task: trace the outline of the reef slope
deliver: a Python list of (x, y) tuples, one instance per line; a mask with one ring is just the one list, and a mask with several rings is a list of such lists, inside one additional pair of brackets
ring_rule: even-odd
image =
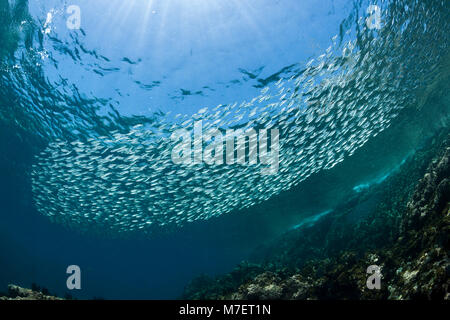
[[(230, 273), (213, 278), (206, 276), (199, 277), (186, 287), (183, 298), (190, 299), (368, 299), (449, 299), (450, 271), (449, 259), (450, 199), (450, 143), (448, 130), (443, 130), (423, 149), (418, 151), (394, 174), (381, 184), (359, 194), (313, 225), (293, 230), (260, 250), (252, 263), (244, 262)], [(371, 264), (381, 267), (381, 288), (369, 290), (366, 283), (369, 275), (366, 270)]]

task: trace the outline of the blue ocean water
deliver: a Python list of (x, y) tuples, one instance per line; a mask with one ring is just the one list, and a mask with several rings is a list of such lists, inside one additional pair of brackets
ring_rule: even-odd
[[(437, 129), (448, 125), (448, 103), (429, 104), (429, 93), (449, 74), (449, 7), (448, 1), (300, 1), (288, 0), (228, 1), (184, 0), (162, 1), (76, 1), (0, 0), (0, 116), (1, 172), (0, 193), (0, 289), (12, 283), (28, 286), (35, 282), (62, 296), (66, 291), (67, 265), (80, 265), (82, 272), (82, 290), (69, 292), (77, 298), (177, 298), (186, 284), (200, 273), (216, 274), (229, 271), (261, 244), (293, 228), (312, 223), (350, 195), (379, 182), (396, 170)], [(261, 174), (262, 165), (176, 165), (169, 156), (174, 145), (169, 136), (178, 129), (193, 129), (196, 121), (202, 121), (205, 127), (279, 129), (279, 171), (267, 176)]]

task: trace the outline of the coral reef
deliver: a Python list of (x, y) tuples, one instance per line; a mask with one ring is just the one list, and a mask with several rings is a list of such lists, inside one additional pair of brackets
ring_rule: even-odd
[[(419, 151), (401, 167), (400, 171), (379, 185), (357, 195), (312, 226), (291, 231), (272, 243), (260, 249), (253, 259), (255, 264), (244, 264), (239, 273), (233, 272), (227, 275), (193, 282), (186, 288), (183, 299), (248, 299), (252, 300), (277, 299), (449, 299), (450, 267), (448, 255), (449, 249), (450, 207), (450, 141), (447, 129), (442, 131), (424, 149)], [(372, 265), (381, 267), (381, 289), (367, 289), (367, 268)], [(247, 266), (251, 266), (251, 272), (246, 273)]]
[[(8, 294), (4, 296), (0, 296), (0, 300), (63, 300), (63, 299), (53, 296), (44, 293), (38, 290), (29, 289), (20, 287), (16, 285), (10, 284), (8, 287)], [(49, 293), (44, 288), (45, 293)]]

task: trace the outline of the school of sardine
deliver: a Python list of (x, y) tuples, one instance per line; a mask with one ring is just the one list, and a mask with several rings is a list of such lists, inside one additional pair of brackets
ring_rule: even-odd
[[(180, 226), (190, 222), (207, 219), (252, 206), (293, 187), (318, 171), (332, 168), (391, 125), (401, 112), (416, 105), (418, 89), (427, 83), (422, 79), (432, 78), (431, 71), (447, 48), (430, 47), (431, 55), (420, 42), (428, 37), (427, 32), (433, 28), (433, 12), (426, 12), (427, 30), (422, 32), (423, 39), (412, 41), (409, 37), (418, 31), (424, 21), (411, 21), (406, 30), (399, 30), (394, 18), (391, 26), (374, 37), (369, 29), (361, 31), (359, 42), (353, 39), (342, 45), (333, 37), (333, 43), (322, 55), (306, 64), (303, 71), (262, 90), (260, 95), (248, 101), (202, 109), (194, 116), (178, 115), (176, 119), (159, 122), (159, 131), (151, 130), (145, 125), (136, 125), (127, 133), (113, 132), (109, 136), (94, 137), (72, 141), (56, 138), (36, 157), (32, 172), (33, 192), (36, 209), (54, 221), (83, 230), (99, 229), (103, 232), (122, 233), (137, 231), (147, 232), (165, 226)], [(262, 175), (261, 170), (265, 165), (261, 163), (212, 165), (202, 164), (174, 164), (170, 155), (176, 143), (170, 139), (170, 133), (181, 128), (192, 130), (195, 121), (203, 121), (204, 129), (213, 128), (225, 129), (234, 127), (279, 130), (279, 171), (273, 175)]]

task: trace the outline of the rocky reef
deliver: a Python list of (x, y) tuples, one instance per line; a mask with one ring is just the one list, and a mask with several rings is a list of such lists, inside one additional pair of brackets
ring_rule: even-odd
[[(313, 225), (293, 230), (258, 250), (249, 262), (244, 262), (228, 274), (214, 278), (203, 276), (193, 281), (186, 288), (182, 299), (248, 299), (252, 300), (275, 299), (361, 299), (365, 300), (380, 299), (449, 299), (450, 273), (449, 254), (450, 208), (450, 140), (448, 130), (443, 130), (405, 162), (397, 172), (381, 183), (357, 194)], [(367, 285), (367, 268), (372, 265), (380, 266), (380, 289), (369, 289)]]
[(49, 294), (46, 294), (45, 290), (39, 291), (41, 290), (36, 290), (24, 288), (16, 285), (10, 284), (8, 287), (8, 293), (4, 295), (0, 294), (0, 300), (63, 300), (63, 299), (53, 296)]

